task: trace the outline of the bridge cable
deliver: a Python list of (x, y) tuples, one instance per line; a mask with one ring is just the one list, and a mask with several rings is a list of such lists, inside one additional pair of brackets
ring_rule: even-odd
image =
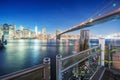
[(104, 5), (105, 1), (105, 0), (102, 2), (102, 3), (97, 6), (96, 5), (96, 9), (94, 9), (90, 15), (90, 17), (86, 20), (88, 20), (94, 16), (95, 15), (97, 14), (95, 12), (99, 10), (100, 7), (101, 9), (101, 5)]
[[(108, 4), (104, 6), (100, 9), (98, 9), (96, 13), (95, 13), (90, 17), (89, 18), (93, 17), (97, 15), (102, 15), (100, 14), (104, 12), (102, 11), (108, 11), (104, 9), (108, 9), (106, 8), (111, 9), (109, 7), (112, 3), (113, 5), (113, 0), (111, 0)], [(104, 0), (104, 2), (105, 2), (105, 1)]]

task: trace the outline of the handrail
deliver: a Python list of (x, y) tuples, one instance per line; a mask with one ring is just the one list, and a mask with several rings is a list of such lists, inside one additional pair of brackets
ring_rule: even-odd
[[(100, 48), (101, 50), (100, 45), (98, 46), (96, 46), (86, 50), (80, 52), (69, 56), (64, 58), (62, 58), (62, 56), (60, 54), (56, 56), (56, 80), (63, 80), (62, 75), (64, 78), (67, 77), (66, 79), (70, 78), (69, 77), (69, 76), (63, 76), (63, 74), (67, 74), (67, 71), (70, 76), (71, 74), (69, 74), (69, 69), (71, 73), (72, 72), (71, 69), (77, 67), (75, 68), (79, 69), (78, 66), (80, 63), (84, 63), (84, 65), (88, 63), (85, 63), (83, 62), (90, 61), (90, 63), (91, 63), (92, 60), (93, 62), (95, 57), (95, 63), (94, 64), (90, 64), (88, 62), (89, 65), (93, 65), (96, 64), (98, 66), (101, 64), (97, 62), (99, 61), (101, 57), (100, 58), (101, 54), (102, 53), (98, 53), (100, 52), (96, 50)], [(96, 66), (95, 68), (97, 68)]]
[(24, 69), (20, 71), (14, 72), (6, 75), (0, 76), (0, 80), (15, 80), (13, 79), (17, 80), (19, 79), (20, 80), (29, 80), (27, 79), (32, 80), (40, 79), (41, 80), (41, 79), (44, 80), (50, 80), (50, 58), (47, 57), (43, 59), (43, 64), (37, 65), (30, 68)]
[(61, 59), (62, 61), (69, 58), (76, 56), (82, 53), (84, 53), (96, 48), (101, 47), (99, 46), (95, 46), (95, 47), (82, 51), (76, 54), (75, 54), (65, 57)]
[(24, 69), (20, 71), (14, 72), (6, 75), (0, 76), (0, 79), (5, 79), (3, 80), (8, 79), (9, 79), (20, 76), (33, 71), (35, 70), (44, 68), (46, 66), (43, 64), (39, 64), (41, 65), (34, 66), (30, 68)]

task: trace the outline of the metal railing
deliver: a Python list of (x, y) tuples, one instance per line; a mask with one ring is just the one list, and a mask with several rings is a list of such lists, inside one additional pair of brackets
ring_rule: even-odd
[(76, 77), (76, 80), (80, 80), (81, 79), (86, 80), (86, 79), (88, 80), (88, 77), (90, 80), (90, 78), (94, 72), (98, 69), (98, 65), (99, 66), (101, 62), (100, 63), (101, 59), (100, 61), (101, 57), (100, 50), (100, 46), (96, 46), (98, 47), (95, 47), (88, 49), (84, 51), (82, 51), (78, 53), (76, 53), (72, 55), (68, 56), (64, 58), (63, 59), (61, 55), (57, 55), (56, 58), (56, 80), (74, 80)]
[(44, 64), (39, 65), (29, 68), (16, 72), (2, 76), (1, 75), (0, 80), (50, 80), (50, 58), (44, 58), (43, 63)]

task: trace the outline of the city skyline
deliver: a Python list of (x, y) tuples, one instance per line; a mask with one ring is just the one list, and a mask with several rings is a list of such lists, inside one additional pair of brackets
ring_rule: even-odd
[[(93, 1), (87, 0), (1, 0), (0, 3), (0, 7), (1, 11), (0, 19), (1, 23), (0, 24), (8, 23), (9, 24), (16, 24), (16, 28), (19, 29), (19, 26), (22, 25), (32, 30), (35, 26), (36, 24), (38, 27), (38, 31), (42, 31), (40, 30), (44, 27), (46, 27), (48, 33), (54, 34), (57, 29), (63, 30), (62, 31), (67, 29), (89, 19), (99, 16), (105, 13), (116, 9), (120, 7), (120, 1), (118, 0), (91, 0)], [(120, 20), (114, 20), (109, 22), (108, 22), (94, 26), (95, 27), (85, 28), (86, 29), (90, 29), (90, 31), (94, 34), (99, 34), (99, 35), (103, 34), (107, 34), (117, 32), (119, 32), (120, 28), (120, 24), (119, 22)], [(79, 31), (75, 31), (77, 32), (72, 32), (72, 34), (74, 33), (79, 34)]]

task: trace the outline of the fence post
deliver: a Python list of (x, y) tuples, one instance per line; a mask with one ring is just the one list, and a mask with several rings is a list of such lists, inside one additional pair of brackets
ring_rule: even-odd
[(62, 57), (59, 53), (56, 57), (56, 80), (62, 80), (62, 76), (61, 72), (62, 64), (61, 59)]
[(101, 65), (104, 66), (104, 62), (105, 58), (104, 60), (105, 52), (105, 39), (104, 38), (100, 38), (99, 41), (99, 42), (101, 49)]
[(45, 65), (44, 72), (44, 80), (50, 80), (51, 76), (50, 75), (50, 58), (46, 57), (48, 58), (44, 58), (43, 63)]

